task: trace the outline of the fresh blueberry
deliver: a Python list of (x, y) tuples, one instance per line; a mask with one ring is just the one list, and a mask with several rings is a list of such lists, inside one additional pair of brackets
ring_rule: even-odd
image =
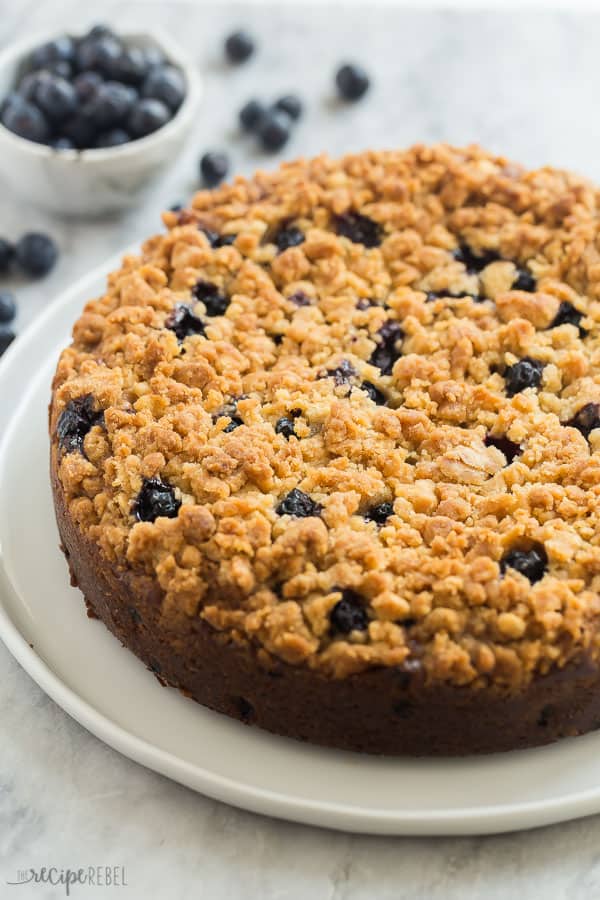
[(73, 75), (73, 68), (72, 64), (66, 61), (57, 61), (59, 62), (52, 63), (47, 66), (47, 70), (51, 73), (70, 81)]
[(54, 266), (58, 257), (57, 245), (51, 237), (41, 233), (31, 232), (25, 234), (17, 243), (15, 249), (16, 260), (23, 271), (33, 277), (40, 277), (46, 275)]
[(47, 120), (41, 111), (31, 103), (22, 100), (18, 102), (11, 102), (5, 105), (1, 118), (2, 123), (8, 130), (25, 139), (42, 144), (47, 141), (50, 135), (50, 130)]
[(277, 515), (288, 515), (296, 517), (308, 517), (319, 516), (322, 510), (322, 506), (301, 490), (295, 488), (280, 502), (276, 509)]
[(535, 277), (526, 269), (518, 268), (516, 277), (512, 285), (512, 290), (517, 290), (527, 292), (535, 292), (537, 288), (537, 283)]
[(144, 522), (154, 522), (158, 517), (176, 518), (182, 502), (176, 498), (174, 490), (172, 486), (164, 482), (159, 478), (145, 478), (132, 510), (137, 519)]
[(226, 38), (225, 45), (225, 52), (229, 60), (234, 63), (241, 63), (247, 60), (253, 54), (255, 47), (253, 38), (246, 31), (240, 30), (231, 34)]
[(97, 130), (93, 121), (85, 112), (81, 111), (74, 116), (61, 124), (61, 134), (71, 140), (77, 148), (84, 149), (93, 145)]
[(504, 435), (497, 436), (490, 434), (488, 434), (485, 439), (485, 445), (489, 447), (495, 447), (503, 453), (509, 465), (513, 462), (514, 459), (522, 453), (522, 449), (520, 445), (514, 442)]
[(5, 324), (9, 323), (15, 318), (17, 309), (15, 299), (13, 293), (6, 291), (0, 291), (0, 323)]
[(127, 129), (135, 138), (140, 138), (154, 132), (163, 126), (170, 120), (171, 116), (170, 110), (164, 103), (159, 100), (146, 98), (137, 103), (132, 110), (127, 122)]
[[(47, 69), (43, 69), (27, 73), (23, 77), (19, 82), (17, 88), (17, 93), (25, 100), (31, 102), (35, 102), (35, 96), (38, 86), (52, 74)], [(6, 101), (10, 103), (10, 94)]]
[(527, 578), (532, 584), (537, 582), (542, 579), (545, 573), (548, 562), (547, 554), (543, 545), (539, 545), (528, 551), (518, 550), (512, 550), (504, 556), (500, 563), (501, 572), (504, 574), (508, 568), (512, 568)]
[(541, 383), (544, 364), (538, 360), (528, 357), (524, 357), (513, 365), (507, 368), (504, 376), (506, 384), (506, 393), (510, 398), (528, 388), (537, 388)]
[(98, 23), (90, 28), (84, 39), (98, 40), (98, 39), (106, 37), (117, 38), (112, 28), (104, 23)]
[(207, 152), (202, 157), (200, 161), (200, 170), (203, 181), (206, 186), (210, 188), (215, 187), (226, 177), (229, 170), (229, 159), (227, 154), (223, 152)]
[(216, 285), (207, 281), (199, 280), (192, 290), (194, 297), (204, 303), (207, 316), (219, 316), (224, 315), (230, 301), (229, 298), (221, 294)]
[(8, 272), (12, 263), (14, 256), (14, 247), (10, 242), (3, 238), (0, 238), (0, 273), (4, 274)]
[(95, 144), (95, 148), (110, 148), (124, 145), (131, 141), (131, 136), (122, 128), (117, 127), (101, 133), (97, 138)]
[(274, 104), (274, 108), (283, 112), (289, 116), (292, 120), (296, 121), (301, 117), (303, 110), (302, 100), (296, 95), (291, 94), (280, 97)]
[(38, 69), (47, 67), (54, 63), (66, 61), (66, 62), (73, 62), (75, 54), (75, 45), (73, 39), (68, 36), (63, 35), (36, 48), (32, 53), (30, 59), (30, 65), (32, 69)]
[(193, 313), (192, 309), (189, 305), (183, 304), (176, 304), (173, 310), (167, 318), (165, 322), (165, 327), (173, 331), (180, 343), (187, 337), (193, 335), (205, 335), (205, 330), (203, 321)]
[(112, 67), (111, 72), (111, 78), (117, 81), (125, 83), (139, 88), (149, 74), (149, 68), (146, 56), (143, 50), (137, 47), (127, 47), (122, 50), (121, 54)]
[(378, 223), (366, 216), (359, 213), (349, 212), (336, 217), (335, 225), (338, 235), (345, 237), (355, 243), (360, 243), (369, 248), (376, 247), (380, 245), (383, 238), (383, 232), (381, 227)]
[(76, 91), (72, 84), (65, 79), (54, 75), (50, 75), (45, 79), (41, 80), (36, 89), (34, 98), (37, 105), (46, 115), (49, 120), (56, 123), (71, 117), (75, 112), (78, 106), (78, 99)]
[(0, 355), (1, 357), (15, 339), (16, 337), (14, 332), (10, 330), (0, 331)]
[(288, 441), (292, 436), (297, 437), (294, 426), (294, 421), (291, 417), (284, 416), (277, 421), (275, 427), (275, 432), (278, 434), (282, 434)]
[(593, 429), (600, 428), (600, 404), (591, 402), (581, 407), (570, 421), (566, 423), (569, 426), (578, 429), (587, 439)]
[(138, 95), (134, 88), (117, 82), (108, 81), (99, 85), (93, 96), (86, 106), (84, 112), (94, 123), (98, 129), (103, 130), (110, 129), (126, 120), (133, 108)]
[(116, 38), (108, 34), (95, 38), (85, 38), (78, 44), (76, 52), (76, 64), (79, 71), (95, 70), (109, 77), (122, 53), (122, 45)]
[(364, 516), (365, 520), (374, 522), (378, 525), (383, 525), (394, 512), (393, 504), (389, 502), (384, 502), (368, 509)]
[(83, 452), (83, 446), (85, 437), (94, 425), (102, 425), (104, 421), (104, 413), (95, 409), (95, 399), (90, 393), (70, 400), (58, 418), (56, 431), (59, 447), (66, 452)]
[(102, 77), (98, 72), (92, 71), (84, 71), (77, 75), (73, 80), (72, 84), (76, 91), (79, 101), (83, 104), (91, 100), (97, 89), (103, 81)]
[(388, 375), (392, 373), (394, 364), (401, 355), (401, 350), (398, 349), (397, 345), (402, 339), (404, 335), (401, 326), (397, 321), (391, 320), (387, 320), (380, 329), (378, 333), (378, 343), (370, 358), (369, 362), (373, 365), (378, 367), (384, 375)]
[(585, 334), (585, 332), (580, 325), (581, 319), (585, 316), (573, 304), (568, 301), (562, 301), (559, 306), (558, 310), (550, 326), (552, 328), (567, 324), (575, 325), (579, 330)]
[(335, 79), (338, 90), (341, 96), (346, 100), (355, 101), (361, 98), (368, 91), (370, 84), (370, 80), (368, 75), (364, 69), (360, 65), (352, 64), (345, 64), (338, 69)]
[(387, 401), (386, 397), (381, 390), (379, 390), (371, 381), (365, 381), (360, 384), (360, 389), (366, 392), (372, 401), (379, 405), (385, 405)]
[(146, 47), (143, 52), (147, 68), (152, 69), (166, 64), (166, 60), (163, 51), (155, 46)]
[(290, 137), (290, 121), (287, 115), (276, 110), (272, 110), (267, 112), (261, 121), (259, 131), (262, 146), (264, 150), (271, 152), (275, 152), (279, 150), (286, 144)]
[(72, 150), (76, 149), (75, 143), (68, 137), (64, 136), (59, 136), (51, 140), (50, 145), (53, 149), (60, 151)]
[(182, 71), (170, 64), (152, 69), (144, 81), (141, 91), (143, 97), (161, 101), (174, 112), (179, 108), (185, 96), (186, 90), (185, 80)]
[(239, 120), (241, 128), (245, 131), (252, 133), (258, 131), (267, 111), (266, 107), (258, 100), (252, 99), (243, 106), (239, 113)]
[(363, 598), (351, 589), (344, 589), (342, 592), (342, 599), (335, 604), (330, 613), (330, 618), (331, 628), (334, 633), (344, 634), (348, 634), (355, 630), (364, 631), (368, 628), (369, 620), (365, 607)]
[(290, 248), (302, 244), (305, 240), (305, 235), (300, 229), (294, 226), (280, 229), (275, 238), (275, 242), (280, 253)]

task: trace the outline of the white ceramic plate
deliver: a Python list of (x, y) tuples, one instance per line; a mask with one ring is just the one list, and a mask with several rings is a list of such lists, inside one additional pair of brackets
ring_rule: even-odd
[(86, 299), (101, 292), (106, 272), (118, 265), (116, 258), (63, 295), (10, 349), (0, 364), (0, 636), (23, 667), (58, 704), (99, 738), (132, 759), (202, 793), (243, 808), (283, 818), (350, 831), (395, 834), (455, 834), (499, 832), (552, 823), (600, 812), (600, 733), (541, 749), (493, 756), (455, 760), (386, 759), (320, 749), (251, 729), (207, 710), (164, 687), (98, 621), (88, 620), (80, 593), (69, 586), (66, 564), (59, 551), (47, 473), (47, 408), (50, 382), (60, 348), (67, 343), (70, 330)]

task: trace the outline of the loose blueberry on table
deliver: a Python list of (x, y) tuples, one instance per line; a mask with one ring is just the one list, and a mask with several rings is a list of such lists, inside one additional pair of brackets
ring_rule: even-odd
[(225, 53), (228, 59), (233, 63), (240, 63), (244, 62), (251, 57), (255, 50), (255, 44), (253, 38), (246, 31), (240, 30), (229, 35), (225, 41)]
[(355, 101), (361, 98), (368, 91), (370, 84), (370, 79), (364, 68), (356, 64), (345, 64), (340, 67), (337, 72), (335, 78), (337, 88), (339, 93), (344, 100)]
[(58, 251), (55, 241), (49, 236), (43, 233), (31, 232), (25, 234), (17, 243), (15, 247), (15, 258), (18, 264), (25, 273), (35, 278), (45, 276), (54, 266), (58, 257)]
[(229, 159), (226, 153), (222, 152), (207, 152), (202, 157), (200, 161), (200, 171), (202, 179), (205, 185), (210, 188), (216, 186), (227, 176), (229, 169)]
[(35, 49), (21, 68), (18, 81), (4, 101), (0, 111), (0, 120), (5, 127), (22, 138), (48, 145), (58, 151), (116, 147), (152, 133), (169, 122), (184, 101), (186, 90), (185, 77), (179, 68), (169, 63), (158, 48), (142, 48), (130, 45), (106, 26), (96, 26), (80, 38), (64, 35)]

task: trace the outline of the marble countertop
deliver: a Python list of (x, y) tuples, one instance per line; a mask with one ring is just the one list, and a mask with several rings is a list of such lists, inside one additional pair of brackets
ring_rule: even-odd
[[(14, 238), (27, 229), (49, 230), (63, 250), (59, 266), (43, 283), (14, 283), (20, 301), (19, 330), (67, 285), (111, 254), (158, 228), (160, 209), (188, 196), (196, 185), (197, 159), (204, 149), (229, 145), (237, 172), (275, 164), (235, 135), (235, 112), (253, 94), (269, 98), (296, 88), (307, 99), (307, 113), (284, 154), (288, 156), (440, 140), (477, 142), (531, 165), (565, 165), (600, 181), (600, 118), (596, 113), (600, 66), (600, 17), (583, 14), (416, 12), (370, 5), (339, 8), (285, 4), (249, 8), (240, 5), (121, 1), (94, 4), (93, 17), (133, 28), (142, 21), (171, 30), (206, 69), (206, 100), (191, 141), (166, 178), (151, 191), (143, 207), (124, 217), (84, 222), (58, 221), (21, 202), (3, 185), (0, 213), (0, 233)], [(126, 760), (91, 736), (48, 699), (0, 646), (0, 897), (64, 897), (64, 888), (5, 886), (21, 868), (48, 866), (124, 866), (127, 887), (118, 890), (127, 898), (208, 898), (243, 897), (247, 900), (400, 900), (502, 900), (515, 893), (523, 900), (600, 897), (600, 817), (520, 834), (466, 839), (385, 839), (336, 834), (258, 817), (203, 798)], [(34, 30), (68, 29), (90, 20), (78, 0), (0, 0), (0, 41), (3, 45)], [(331, 74), (337, 62), (354, 56), (373, 72), (374, 88), (363, 103), (345, 110), (331, 100)], [(230, 72), (219, 59), (222, 35), (237, 24), (248, 24), (261, 40), (261, 52), (249, 66)], [(112, 897), (117, 889), (75, 887), (72, 897)]]

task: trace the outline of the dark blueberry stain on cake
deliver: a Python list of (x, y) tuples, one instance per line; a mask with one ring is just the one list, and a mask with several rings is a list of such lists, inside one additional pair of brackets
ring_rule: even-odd
[(344, 589), (342, 592), (342, 597), (333, 607), (330, 613), (330, 622), (333, 633), (342, 634), (348, 634), (355, 630), (364, 631), (367, 629), (369, 621), (362, 597), (352, 589)]
[(546, 728), (549, 724), (551, 720), (555, 713), (555, 708), (551, 705), (545, 705), (542, 709), (537, 720), (537, 724), (539, 727)]
[(372, 299), (366, 298), (362, 298), (357, 301), (356, 306), (357, 309), (362, 311), (377, 305)]
[(211, 241), (211, 243), (214, 248), (218, 248), (226, 246), (230, 246), (234, 244), (237, 237), (237, 234), (228, 234), (224, 235), (217, 235), (214, 241)]
[(517, 290), (527, 292), (535, 292), (537, 288), (537, 283), (535, 277), (526, 269), (518, 267), (517, 274), (512, 286), (512, 290)]
[(357, 374), (356, 370), (350, 361), (343, 359), (338, 366), (332, 369), (328, 369), (326, 375), (320, 376), (321, 377), (333, 377), (336, 386), (340, 386), (349, 383), (352, 378)]
[(305, 241), (305, 235), (300, 229), (294, 226), (290, 226), (279, 231), (275, 237), (275, 242), (279, 252), (281, 253), (290, 248), (295, 247), (301, 244)]
[(249, 724), (255, 719), (255, 710), (251, 703), (245, 697), (237, 697), (235, 699), (235, 703), (240, 718), (244, 723)]
[(384, 525), (387, 520), (394, 512), (392, 503), (388, 502), (384, 502), (372, 507), (365, 513), (364, 517), (366, 521), (373, 522), (378, 525)]
[(382, 228), (379, 224), (368, 217), (359, 213), (354, 213), (350, 212), (337, 217), (336, 222), (336, 230), (338, 235), (348, 238), (352, 242), (362, 244), (368, 248), (376, 247), (380, 245), (383, 239), (384, 233)]
[(510, 398), (528, 388), (538, 388), (541, 382), (544, 364), (538, 360), (528, 357), (524, 357), (513, 365), (508, 367), (504, 374), (506, 385), (506, 393)]
[(184, 304), (176, 304), (173, 310), (167, 318), (165, 322), (165, 327), (173, 331), (180, 342), (190, 335), (198, 335), (205, 336), (205, 329), (204, 322), (197, 316), (193, 312), (191, 306)]
[(514, 459), (522, 453), (522, 448), (518, 443), (514, 442), (504, 435), (496, 436), (497, 435), (488, 434), (485, 439), (485, 445), (489, 447), (494, 447), (501, 451), (506, 458), (508, 464), (512, 463)]
[(396, 702), (393, 706), (393, 710), (394, 714), (400, 718), (409, 718), (414, 711), (414, 705), (409, 701), (404, 700)]
[(571, 324), (578, 328), (581, 336), (585, 336), (588, 332), (581, 327), (580, 323), (585, 314), (576, 309), (574, 305), (568, 301), (562, 301), (552, 322), (549, 328), (554, 328), (566, 324)]
[(235, 430), (239, 427), (244, 424), (243, 420), (237, 415), (230, 416), (230, 421), (227, 426), (223, 429), (222, 433), (230, 433)]
[(501, 257), (496, 251), (490, 250), (483, 251), (482, 253), (476, 253), (470, 248), (468, 244), (464, 243), (451, 253), (456, 261), (463, 263), (469, 274), (475, 274), (480, 272), (488, 265), (493, 262), (498, 261)]
[(527, 551), (515, 549), (506, 554), (500, 562), (500, 567), (503, 574), (510, 568), (515, 570), (526, 577), (532, 584), (537, 582), (543, 578), (547, 567), (548, 560), (545, 548), (541, 544)]
[(310, 297), (302, 290), (298, 290), (291, 295), (288, 299), (293, 304), (298, 307), (310, 306), (312, 302)]
[(429, 303), (442, 298), (458, 299), (465, 298), (471, 298), (475, 303), (483, 302), (486, 298), (471, 292), (462, 291), (454, 293), (449, 291), (431, 291), (426, 294), (425, 302)]
[[(221, 238), (219, 234), (203, 226), (199, 226), (199, 230), (205, 235), (211, 247), (215, 247), (217, 245), (217, 241)], [(180, 224), (186, 224), (184, 221)], [(185, 210), (184, 213), (185, 216)]]
[(208, 316), (220, 316), (224, 314), (230, 302), (229, 298), (220, 293), (216, 285), (209, 281), (199, 280), (192, 290), (194, 297), (203, 302)]
[(153, 659), (150, 662), (149, 667), (151, 671), (158, 675), (160, 675), (162, 671), (162, 668), (160, 664), (157, 660)]
[(394, 364), (401, 355), (401, 351), (397, 346), (404, 336), (401, 326), (397, 321), (391, 320), (387, 320), (380, 329), (377, 336), (377, 346), (370, 357), (369, 362), (373, 365), (378, 367), (385, 376), (391, 374)]
[(363, 381), (360, 386), (360, 389), (367, 393), (371, 400), (378, 405), (385, 405), (387, 401), (385, 394), (370, 381)]
[(133, 508), (134, 514), (139, 521), (153, 522), (159, 517), (176, 518), (182, 502), (176, 498), (173, 487), (159, 478), (154, 478), (145, 478), (140, 491), (135, 501)]
[(578, 430), (587, 438), (588, 438), (592, 430), (600, 427), (600, 404), (591, 402), (581, 407), (573, 417), (565, 424)]
[(319, 516), (323, 507), (300, 489), (294, 488), (279, 504), (276, 509), (277, 515), (288, 515), (296, 517), (315, 517)]
[(68, 453), (77, 451), (83, 453), (83, 445), (85, 437), (94, 425), (102, 425), (104, 421), (104, 414), (102, 410), (98, 411), (94, 409), (94, 397), (90, 394), (70, 400), (58, 418), (56, 431), (60, 448)]
[(278, 420), (275, 426), (275, 433), (283, 435), (287, 440), (292, 437), (297, 437), (294, 426), (294, 419), (287, 416), (283, 416)]
[(135, 624), (139, 624), (142, 622), (142, 618), (136, 608), (130, 605), (128, 608), (130, 615), (132, 619)]

